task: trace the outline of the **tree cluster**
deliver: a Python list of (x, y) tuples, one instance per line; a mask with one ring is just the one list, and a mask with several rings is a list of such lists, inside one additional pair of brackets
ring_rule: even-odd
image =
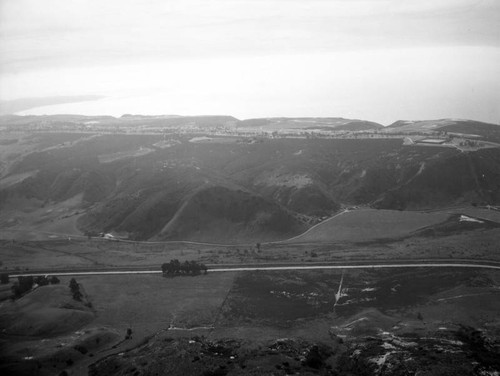
[(34, 278), (32, 276), (28, 276), (24, 277), (20, 276), (22, 277), (18, 277), (18, 281), (14, 283), (14, 284), (11, 288), (13, 293), (13, 297), (15, 298), (19, 298), (20, 297), (25, 293), (31, 290), (33, 286), (34, 282)]
[(51, 284), (59, 284), (60, 282), (60, 280), (55, 276), (38, 276), (34, 278), (34, 283), (40, 286), (43, 286)]
[(179, 260), (175, 259), (167, 263), (163, 263), (161, 267), (163, 276), (168, 276), (189, 275), (194, 276), (199, 275), (203, 272), (207, 275), (207, 268), (204, 264), (193, 261), (184, 261), (182, 264)]
[(51, 284), (57, 284), (60, 282), (58, 278), (54, 276), (50, 277), (46, 276), (39, 276), (35, 277), (31, 276), (20, 276), (16, 282), (15, 282), (11, 288), (13, 295), (14, 299), (20, 298), (23, 294), (31, 290), (34, 285), (43, 286)]
[(72, 293), (73, 299), (77, 301), (81, 301), (83, 295), (80, 290), (80, 287), (75, 278), (72, 278), (70, 281), (69, 286)]

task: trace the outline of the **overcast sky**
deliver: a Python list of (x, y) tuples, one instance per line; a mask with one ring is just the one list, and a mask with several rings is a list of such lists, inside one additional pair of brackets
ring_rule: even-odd
[(71, 113), (120, 115), (124, 113), (160, 114), (229, 114), (241, 118), (276, 116), (336, 116), (367, 119), (387, 124), (398, 119), (467, 118), (500, 123), (500, 0), (178, 0), (0, 0), (0, 100), (40, 97), (73, 96), (107, 96), (99, 100), (33, 108), (22, 113)]

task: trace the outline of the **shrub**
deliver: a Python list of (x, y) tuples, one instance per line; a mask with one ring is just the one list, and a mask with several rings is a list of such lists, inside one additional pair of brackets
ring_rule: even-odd
[(9, 274), (7, 273), (1, 273), (0, 276), (0, 283), (3, 284), (8, 284), (9, 282)]

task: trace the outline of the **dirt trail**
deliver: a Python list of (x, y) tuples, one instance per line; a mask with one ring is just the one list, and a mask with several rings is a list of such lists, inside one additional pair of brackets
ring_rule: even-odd
[(279, 241), (270, 242), (264, 243), (262, 244), (278, 244), (283, 243), (290, 242), (304, 236), (313, 230), (317, 227), (326, 223), (338, 217), (339, 216), (344, 214), (350, 211), (351, 210), (345, 209), (333, 216), (313, 226), (303, 233), (294, 237), (287, 239)]
[(338, 290), (336, 294), (335, 295), (335, 299), (334, 308), (336, 307), (339, 301), (342, 296), (342, 288), (344, 276), (344, 271), (345, 273), (344, 269), (342, 272), (341, 279), (340, 281)]

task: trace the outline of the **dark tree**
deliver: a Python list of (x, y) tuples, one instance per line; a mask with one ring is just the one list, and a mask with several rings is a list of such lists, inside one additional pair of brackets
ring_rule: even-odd
[(168, 274), (171, 274), (170, 269), (170, 264), (168, 263), (163, 263), (161, 267), (163, 275), (164, 276)]
[(208, 270), (206, 265), (204, 264), (200, 264), (200, 269), (203, 271), (205, 275), (207, 274), (207, 270)]
[(11, 288), (13, 295), (14, 298), (18, 298), (22, 296), (25, 293), (31, 290), (33, 286), (34, 282), (34, 280), (32, 276), (29, 276), (25, 277), (18, 277), (18, 280)]
[(22, 296), (21, 290), (19, 286), (18, 282), (15, 282), (11, 287), (12, 294), (13, 294), (12, 298), (15, 299), (16, 299)]
[(181, 264), (179, 260), (175, 259), (171, 261), (173, 272), (175, 274), (176, 274), (180, 273), (181, 269)]
[(191, 261), (191, 272), (193, 276), (199, 275), (201, 273), (201, 269), (200, 265), (196, 262), (195, 261)]
[(49, 279), (44, 276), (39, 276), (34, 279), (34, 282), (40, 286), (44, 286), (49, 284)]
[(74, 292), (73, 290), (73, 299), (77, 301), (81, 301), (82, 295), (80, 291), (79, 290), (75, 290)]
[(7, 273), (1, 273), (0, 276), (0, 280), (1, 284), (8, 284), (9, 282), (9, 274)]
[(69, 286), (71, 290), (72, 291), (79, 290), (79, 286), (75, 278), (72, 278), (70, 281)]
[(25, 277), (18, 277), (19, 286), (21, 290), (21, 293), (24, 293), (32, 289), (34, 282), (34, 280), (32, 276), (29, 276)]
[(190, 262), (186, 261), (184, 261), (184, 262), (181, 266), (181, 272), (184, 274), (190, 274), (191, 272), (191, 266)]
[(55, 276), (51, 276), (49, 279), (49, 282), (52, 284), (59, 284), (60, 282), (59, 278)]
[(72, 294), (74, 300), (79, 301), (81, 301), (83, 295), (80, 290), (80, 287), (75, 278), (72, 278), (70, 281), (69, 286), (71, 290)]
[(125, 339), (131, 339), (132, 337), (132, 330), (131, 328), (127, 328), (127, 330), (126, 334)]

